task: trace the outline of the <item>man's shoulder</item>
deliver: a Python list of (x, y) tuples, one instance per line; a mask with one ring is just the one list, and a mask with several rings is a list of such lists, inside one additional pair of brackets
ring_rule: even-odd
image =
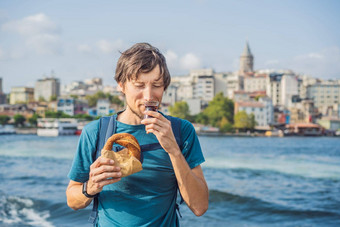
[(92, 121), (85, 125), (83, 129), (83, 132), (88, 134), (97, 133), (99, 129), (100, 125), (100, 119), (99, 119)]
[(191, 131), (195, 129), (194, 128), (191, 122), (185, 119), (180, 118), (171, 116), (169, 115), (167, 115), (168, 119), (170, 119), (170, 121), (172, 117), (173, 120), (171, 120), (176, 122), (174, 123), (180, 124), (181, 130), (183, 132)]

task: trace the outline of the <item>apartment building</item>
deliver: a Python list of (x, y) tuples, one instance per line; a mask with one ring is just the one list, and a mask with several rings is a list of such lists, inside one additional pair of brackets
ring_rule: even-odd
[(24, 87), (13, 87), (11, 88), (10, 97), (10, 104), (28, 103), (34, 101), (34, 88)]
[(319, 110), (322, 114), (326, 115), (330, 108), (333, 108), (334, 104), (336, 106), (340, 104), (340, 80), (335, 80), (333, 81), (318, 81), (317, 83), (310, 85), (307, 86), (307, 97), (313, 100), (315, 105)]
[(268, 74), (256, 74), (254, 75), (248, 75), (244, 77), (244, 90), (247, 92), (262, 91), (266, 91), (267, 80)]
[(34, 98), (37, 101), (42, 98), (46, 101), (49, 101), (51, 97), (56, 96), (54, 97), (58, 97), (60, 94), (60, 83), (59, 79), (52, 77), (50, 78), (44, 78), (39, 80), (35, 83)]
[(292, 104), (292, 97), (298, 95), (299, 95), (298, 83), (299, 83), (297, 76), (292, 72), (291, 71), (287, 71), (282, 73), (280, 72), (276, 72), (270, 73), (268, 77), (267, 78), (267, 85), (266, 92), (269, 97), (273, 100), (273, 105), (276, 106), (290, 107)]
[(268, 126), (272, 124), (274, 120), (274, 110), (271, 99), (267, 97), (263, 97), (265, 98), (260, 98), (259, 101), (245, 101), (235, 102), (235, 114), (240, 111), (244, 111), (248, 114), (254, 114), (255, 120), (257, 124), (257, 126)]

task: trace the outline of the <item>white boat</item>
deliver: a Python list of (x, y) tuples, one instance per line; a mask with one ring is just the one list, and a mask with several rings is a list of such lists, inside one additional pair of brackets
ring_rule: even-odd
[(37, 135), (40, 136), (49, 136), (70, 135), (75, 135), (75, 134), (77, 130), (77, 121), (76, 119), (68, 118), (62, 118), (58, 119), (52, 118), (39, 118), (37, 124), (38, 128), (37, 131)]
[(0, 124), (0, 135), (13, 134), (17, 133), (16, 132), (13, 126), (11, 125), (4, 125), (4, 126)]

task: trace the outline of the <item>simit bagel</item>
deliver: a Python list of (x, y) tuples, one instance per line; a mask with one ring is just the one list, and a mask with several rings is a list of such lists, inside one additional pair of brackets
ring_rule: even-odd
[(127, 148), (128, 151), (130, 155), (135, 157), (136, 159), (140, 161), (141, 159), (141, 151), (140, 146), (136, 138), (132, 135), (128, 133), (118, 133), (113, 135), (107, 140), (107, 141), (103, 148), (103, 150), (111, 150), (113, 145), (113, 143), (119, 144)]

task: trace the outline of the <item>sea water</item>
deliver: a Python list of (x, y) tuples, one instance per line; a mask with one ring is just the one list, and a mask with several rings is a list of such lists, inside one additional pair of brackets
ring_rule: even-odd
[[(250, 138), (232, 137), (199, 137), (206, 161), (202, 166), (209, 188), (209, 210), (201, 217), (196, 217), (184, 204), (180, 206), (182, 216), (180, 220), (181, 226), (340, 226), (340, 138), (323, 137)], [(65, 191), (69, 180), (66, 176), (70, 168), (79, 137), (75, 136), (51, 137), (40, 137), (33, 135), (1, 135), (0, 140), (0, 226), (92, 226), (87, 222), (91, 206), (83, 210), (75, 211), (67, 207)]]

